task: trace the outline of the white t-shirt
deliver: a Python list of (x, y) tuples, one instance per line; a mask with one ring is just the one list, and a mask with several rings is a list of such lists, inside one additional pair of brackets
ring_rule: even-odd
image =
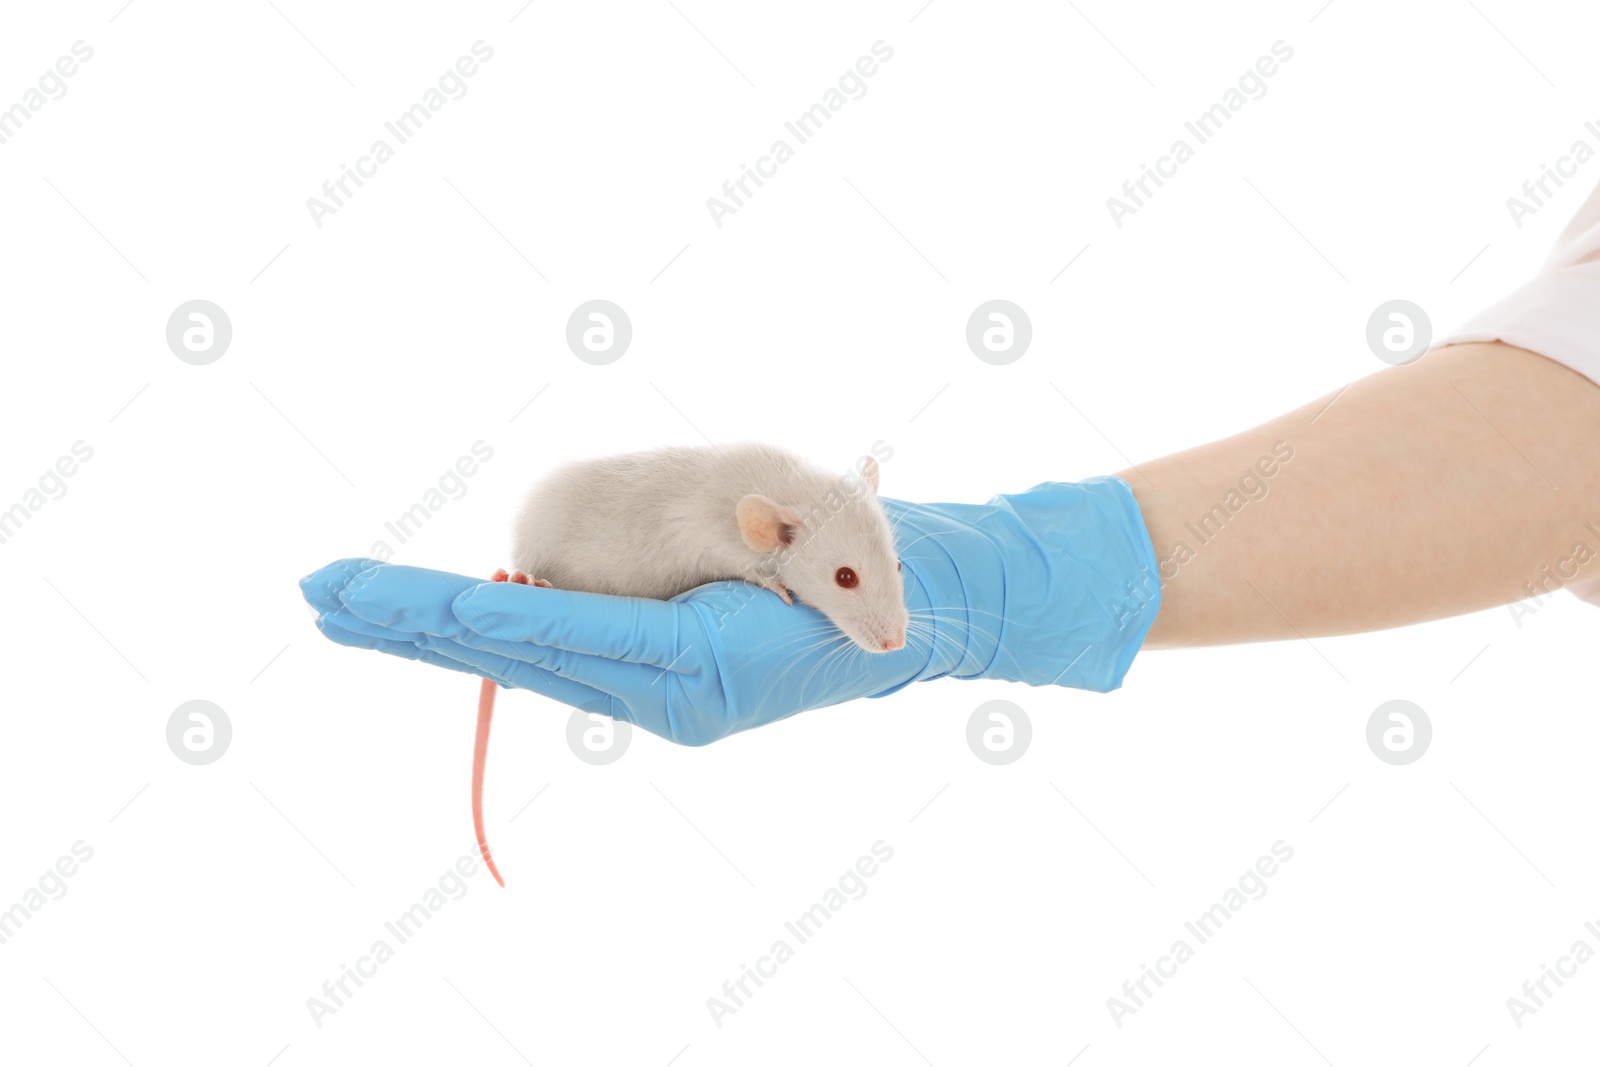
[[(1500, 341), (1552, 358), (1600, 384), (1600, 186), (1596, 187), (1560, 235), (1540, 271), (1533, 279), (1433, 343), (1430, 348), (1461, 343)], [(1576, 596), (1600, 605), (1600, 578), (1567, 586)]]

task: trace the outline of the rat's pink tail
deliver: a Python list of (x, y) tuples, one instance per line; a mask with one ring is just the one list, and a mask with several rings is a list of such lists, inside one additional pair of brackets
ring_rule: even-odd
[[(505, 883), (494, 862), (486, 838), (484, 823), (482, 798), (488, 743), (497, 687), (495, 681), (485, 678), (481, 683), (474, 748), (471, 789), (472, 814), (477, 843), (486, 866), (499, 885), (504, 887)], [(506, 581), (508, 576), (504, 570), (497, 570), (492, 577), (493, 581)]]
[(488, 742), (497, 686), (495, 682), (487, 678), (482, 680), (480, 692), (472, 771), (472, 814), (477, 843), (486, 866), (497, 882), (503, 887), (505, 883), (496, 866), (487, 843), (484, 825), (482, 797)]

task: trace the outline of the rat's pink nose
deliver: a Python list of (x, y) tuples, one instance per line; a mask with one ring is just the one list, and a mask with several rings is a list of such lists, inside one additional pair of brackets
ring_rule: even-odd
[(904, 647), (905, 643), (905, 638), (903, 634), (894, 637), (885, 639), (881, 642), (881, 646), (884, 651), (895, 651)]

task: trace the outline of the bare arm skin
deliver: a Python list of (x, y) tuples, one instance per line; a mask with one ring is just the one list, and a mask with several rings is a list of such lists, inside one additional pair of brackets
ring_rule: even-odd
[(1565, 585), (1600, 575), (1600, 385), (1543, 356), (1501, 343), (1453, 345), (1429, 352), (1412, 365), (1389, 368), (1244, 433), (1146, 463), (1118, 474), (1133, 487), (1162, 567), (1163, 601), (1144, 648), (1175, 648), (1333, 635), (1382, 629), (1495, 607), (1529, 596), (1529, 580), (1554, 590), (1553, 574)]

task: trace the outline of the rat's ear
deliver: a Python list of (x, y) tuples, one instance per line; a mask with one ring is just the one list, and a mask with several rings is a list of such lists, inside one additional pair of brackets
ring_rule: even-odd
[(865, 458), (861, 473), (864, 479), (876, 496), (879, 488), (879, 466), (875, 458), (869, 456)]
[(773, 553), (791, 544), (802, 521), (800, 514), (762, 495), (751, 494), (742, 498), (736, 507), (736, 516), (742, 540), (753, 550), (765, 554)]

